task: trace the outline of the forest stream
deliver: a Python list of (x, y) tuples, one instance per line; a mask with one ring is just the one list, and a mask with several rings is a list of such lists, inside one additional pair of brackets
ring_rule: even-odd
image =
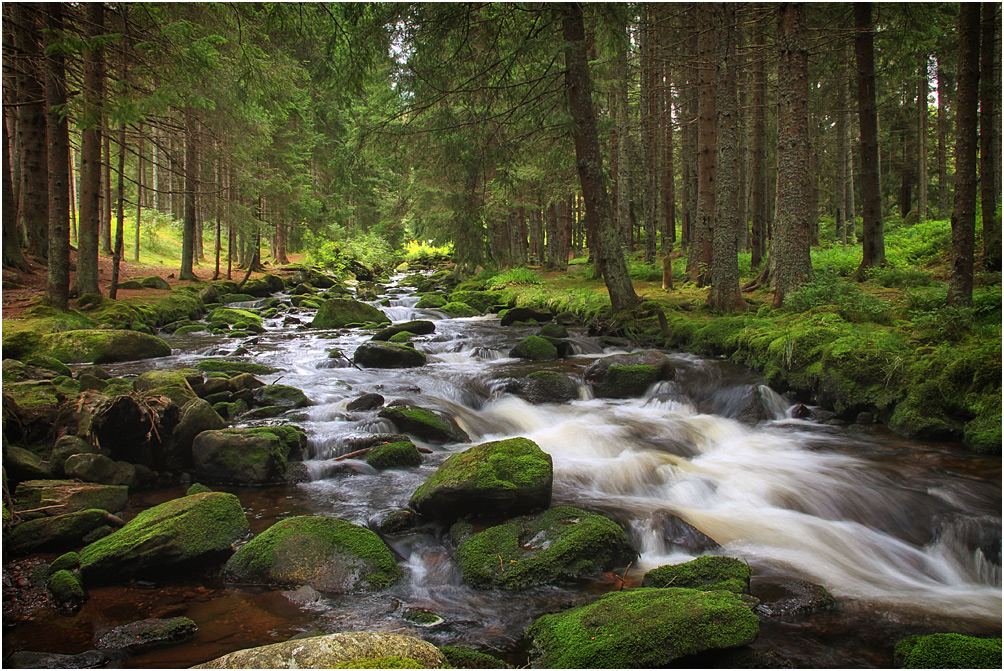
[[(955, 444), (908, 441), (877, 426), (835, 426), (792, 417), (792, 403), (765, 386), (759, 374), (729, 362), (669, 351), (676, 379), (654, 385), (640, 399), (593, 399), (581, 373), (595, 359), (625, 349), (604, 348), (581, 328), (569, 329), (577, 354), (557, 361), (533, 363), (508, 357), (511, 347), (536, 329), (502, 325), (495, 315), (454, 320), (435, 310), (418, 310), (411, 289), (390, 285), (385, 313), (393, 321), (433, 319), (436, 332), (413, 340), (430, 362), (413, 369), (360, 369), (328, 353), (335, 347), (350, 357), (369, 332), (291, 329), (278, 318), (264, 320), (265, 333), (240, 342), (204, 333), (167, 337), (175, 352), (154, 364), (162, 369), (193, 365), (200, 357), (229, 355), (240, 343), (256, 361), (281, 370), (259, 378), (300, 388), (316, 405), (284, 415), (309, 434), (308, 481), (287, 486), (214, 488), (238, 495), (256, 534), (277, 520), (297, 515), (335, 516), (371, 528), (389, 512), (405, 507), (411, 495), (449, 455), (470, 446), (465, 444), (431, 445), (422, 467), (379, 471), (356, 459), (334, 460), (352, 451), (353, 435), (397, 430), (373, 411), (347, 412), (346, 404), (367, 391), (450, 414), (476, 443), (521, 435), (534, 441), (554, 459), (554, 505), (575, 505), (620, 522), (640, 557), (624, 572), (586, 583), (508, 591), (476, 589), (462, 583), (445, 527), (431, 525), (384, 537), (406, 574), (398, 584), (384, 591), (332, 596), (312, 590), (225, 585), (217, 571), (170, 581), (94, 587), (79, 613), (67, 615), (48, 609), (4, 636), (4, 653), (27, 650), (75, 653), (90, 649), (96, 632), (142, 618), (187, 615), (200, 627), (191, 641), (125, 658), (120, 664), (130, 667), (187, 667), (241, 648), (281, 641), (303, 632), (390, 631), (415, 635), (438, 645), (463, 644), (497, 654), (516, 666), (526, 665), (524, 631), (536, 617), (639, 582), (646, 570), (709, 553), (738, 557), (753, 567), (752, 594), (765, 604), (796, 603), (799, 580), (825, 586), (838, 602), (832, 609), (761, 618), (757, 649), (774, 651), (798, 667), (889, 667), (895, 642), (907, 635), (942, 631), (999, 636), (1001, 628), (1001, 458), (974, 456)], [(507, 378), (541, 368), (561, 371), (581, 380), (578, 401), (533, 405), (505, 391)], [(185, 493), (186, 486), (132, 495), (132, 513)], [(443, 621), (422, 627), (404, 618), (410, 608), (435, 613)], [(149, 361), (107, 366), (114, 375), (141, 373), (152, 365)], [(772, 418), (741, 422), (752, 402)]]

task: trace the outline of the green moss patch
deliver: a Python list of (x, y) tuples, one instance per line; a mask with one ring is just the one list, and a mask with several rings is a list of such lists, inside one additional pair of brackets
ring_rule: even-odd
[(508, 664), (494, 656), (480, 652), (465, 646), (441, 646), (440, 650), (446, 658), (450, 666), (459, 669), (500, 669), (511, 668)]
[(902, 640), (895, 645), (896, 667), (901, 668), (924, 669), (942, 668), (947, 669), (1000, 669), (1002, 661), (1002, 638), (977, 638), (954, 633), (939, 633), (925, 636), (913, 636)]
[(37, 353), (46, 355), (65, 363), (108, 363), (168, 356), (171, 352), (170, 346), (164, 340), (152, 335), (130, 331), (110, 331), (90, 329), (45, 334), (40, 338)]
[(470, 437), (456, 423), (453, 419), (426, 409), (414, 406), (403, 405), (385, 407), (379, 411), (378, 416), (392, 421), (399, 430), (411, 434), (428, 441), (438, 443), (461, 442), (470, 442)]
[(316, 328), (343, 328), (353, 324), (371, 322), (378, 324), (386, 324), (391, 322), (381, 310), (365, 303), (349, 299), (329, 299), (320, 303), (318, 310), (310, 325)]
[(365, 462), (379, 470), (398, 467), (413, 467), (421, 465), (422, 457), (415, 445), (409, 441), (402, 441), (378, 446), (371, 449), (365, 456)]
[(466, 303), (457, 301), (450, 301), (440, 308), (451, 317), (456, 318), (466, 318), (478, 316), (482, 314), (481, 312)]
[(550, 341), (538, 336), (529, 336), (518, 343), (509, 353), (511, 357), (522, 358), (536, 361), (554, 359), (558, 357), (558, 350)]
[(726, 590), (737, 594), (748, 593), (751, 570), (746, 563), (732, 557), (718, 556), (702, 556), (684, 563), (659, 567), (646, 573), (643, 579), (643, 587), (675, 587), (708, 590)]

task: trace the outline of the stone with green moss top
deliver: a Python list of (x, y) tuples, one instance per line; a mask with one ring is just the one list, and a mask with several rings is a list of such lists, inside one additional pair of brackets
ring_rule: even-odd
[(5, 548), (13, 554), (59, 551), (82, 546), (82, 539), (93, 530), (108, 523), (109, 513), (99, 509), (88, 509), (59, 515), (39, 518), (22, 522), (13, 528), (5, 540)]
[(479, 315), (487, 312), (499, 302), (499, 296), (496, 292), (486, 291), (471, 291), (459, 290), (454, 292), (449, 296), (450, 303), (454, 302), (463, 303), (478, 311)]
[(187, 335), (193, 333), (204, 332), (208, 332), (209, 328), (205, 325), (199, 324), (194, 324), (180, 327), (174, 331), (174, 335), (179, 336)]
[(221, 302), (225, 304), (229, 304), (241, 302), (248, 302), (255, 301), (257, 298), (249, 294), (241, 293), (234, 293), (230, 294), (226, 294), (221, 297)]
[(475, 586), (517, 589), (572, 579), (587, 578), (603, 571), (624, 568), (637, 556), (620, 526), (605, 517), (573, 507), (561, 506), (530, 517), (519, 517), (472, 535), (458, 547), (456, 557), (465, 581)]
[(633, 590), (609, 593), (594, 603), (538, 618), (526, 632), (532, 643), (531, 658), (534, 666), (546, 668), (663, 668), (674, 660), (703, 651), (736, 647), (752, 643), (758, 635), (758, 618), (736, 595), (726, 591), (703, 591), (679, 588), (643, 588)]
[(522, 358), (536, 361), (554, 359), (558, 357), (558, 350), (550, 341), (538, 336), (529, 336), (518, 343), (509, 353), (510, 357)]
[(299, 389), (288, 385), (272, 384), (255, 389), (252, 395), (255, 404), (261, 406), (278, 406), (286, 409), (307, 407), (315, 404)]
[(396, 333), (388, 339), (388, 342), (397, 343), (408, 343), (417, 335), (408, 331), (401, 331)]
[(380, 589), (395, 583), (402, 575), (393, 555), (380, 538), (372, 531), (337, 518), (303, 516), (281, 520), (239, 549), (228, 561), (224, 569), (224, 577), (232, 582), (277, 585), (308, 585), (323, 592), (343, 593), (364, 589)]
[(133, 653), (182, 642), (191, 638), (199, 628), (192, 619), (185, 617), (155, 618), (145, 619), (112, 628), (99, 636), (95, 642), (95, 647), (100, 650), (121, 650)]
[(37, 367), (61, 375), (72, 376), (72, 370), (62, 362), (52, 357), (40, 354), (36, 354), (25, 358), (24, 364)]
[(371, 466), (380, 470), (399, 467), (413, 467), (421, 465), (422, 457), (416, 446), (411, 441), (402, 441), (374, 447), (365, 455), (364, 460)]
[(370, 341), (362, 343), (355, 351), (353, 355), (353, 362), (359, 366), (370, 368), (411, 368), (424, 366), (427, 362), (427, 356), (413, 347), (410, 343), (406, 344), (391, 342)]
[(446, 305), (448, 301), (443, 295), (436, 293), (429, 293), (422, 296), (416, 305), (416, 309), (434, 309), (441, 308)]
[(415, 320), (411, 321), (398, 323), (380, 330), (371, 339), (375, 341), (392, 341), (393, 336), (406, 331), (412, 335), (427, 335), (435, 332), (435, 326), (433, 322), (426, 320)]
[(211, 324), (225, 324), (232, 327), (242, 323), (245, 325), (254, 324), (261, 327), (261, 317), (256, 313), (246, 309), (222, 307), (214, 309), (210, 312), (206, 319)]
[(736, 558), (721, 556), (705, 555), (684, 563), (661, 566), (646, 573), (643, 579), (643, 587), (675, 587), (708, 590), (725, 590), (738, 594), (749, 592), (749, 585), (752, 572), (748, 564)]
[(507, 517), (531, 512), (550, 506), (553, 477), (552, 459), (531, 440), (524, 438), (514, 438), (478, 445), (449, 457), (432, 476), (415, 491), (408, 504), (419, 513), (434, 518), (452, 520), (462, 515), (486, 517)]
[(399, 656), (385, 656), (383, 657), (374, 657), (360, 658), (340, 663), (332, 667), (334, 669), (384, 669), (407, 668), (428, 668), (420, 662), (410, 658)]
[(194, 473), (200, 480), (216, 483), (245, 484), (261, 484), (282, 482), (285, 478), (289, 464), (301, 458), (306, 439), (302, 429), (288, 425), (273, 427), (261, 427), (204, 431), (196, 436), (192, 445)]
[(512, 668), (507, 663), (489, 654), (480, 652), (466, 646), (459, 645), (455, 646), (441, 646), (440, 650), (446, 658), (451, 667), (459, 669), (503, 669)]
[(594, 387), (594, 392), (597, 397), (604, 398), (627, 398), (641, 396), (653, 384), (659, 379), (658, 368), (648, 365), (640, 365), (636, 366), (612, 366), (607, 369), (605, 379)]
[(135, 331), (84, 329), (80, 330), (43, 334), (39, 340), (37, 353), (52, 357), (64, 363), (109, 363), (169, 356), (171, 352), (170, 346), (163, 340), (155, 336)]
[(122, 510), (128, 505), (128, 487), (119, 485), (104, 485), (63, 480), (32, 480), (19, 483), (15, 490), (15, 512), (53, 505), (59, 506), (59, 511), (65, 514), (86, 509), (100, 509), (115, 513)]
[(311, 323), (314, 328), (343, 328), (354, 323), (373, 322), (377, 324), (386, 324), (391, 321), (381, 310), (366, 303), (350, 299), (336, 299), (326, 299), (319, 304), (318, 310)]
[(233, 543), (247, 535), (250, 527), (238, 498), (230, 493), (211, 492), (174, 499), (144, 511), (119, 530), (85, 547), (80, 553), (80, 575), (86, 584), (115, 581), (137, 576), (159, 576), (164, 572), (181, 570), (215, 561), (227, 555)]
[(568, 338), (568, 332), (566, 327), (560, 324), (554, 323), (548, 323), (541, 327), (538, 335), (542, 337), (556, 338), (561, 339)]
[(50, 566), (50, 570), (53, 572), (64, 570), (72, 571), (79, 568), (79, 555), (76, 551), (71, 551), (57, 557)]
[(469, 436), (451, 417), (423, 408), (407, 405), (395, 405), (382, 408), (377, 416), (390, 420), (399, 430), (413, 435), (424, 440), (435, 443), (470, 442)]
[(63, 605), (77, 605), (83, 602), (85, 593), (80, 581), (69, 571), (64, 569), (53, 572), (47, 582), (47, 586), (55, 601)]
[(245, 361), (230, 361), (219, 359), (205, 359), (200, 361), (196, 364), (196, 368), (202, 371), (209, 372), (220, 372), (232, 375), (247, 373), (254, 375), (261, 374), (266, 374), (277, 372), (278, 369), (258, 363)]
[(917, 668), (976, 669), (980, 668), (993, 669), (1001, 669), (1002, 657), (1002, 638), (981, 638), (952, 633), (938, 633), (924, 636), (912, 636), (897, 642), (894, 652), (896, 668)]
[(7, 444), (4, 449), (3, 464), (5, 471), (12, 482), (16, 483), (28, 480), (46, 479), (52, 477), (51, 467), (39, 455), (27, 449)]
[(456, 318), (466, 318), (480, 316), (482, 313), (466, 303), (455, 301), (450, 301), (439, 308), (451, 317)]
[(197, 482), (192, 484), (186, 492), (186, 496), (190, 496), (196, 494), (213, 492), (214, 490), (207, 486), (201, 483)]
[(426, 668), (441, 668), (447, 663), (442, 653), (430, 643), (413, 637), (381, 632), (347, 632), (297, 639), (233, 652), (192, 668), (251, 669), (274, 668), (335, 668), (339, 664), (358, 660), (375, 658), (402, 657), (418, 661)]

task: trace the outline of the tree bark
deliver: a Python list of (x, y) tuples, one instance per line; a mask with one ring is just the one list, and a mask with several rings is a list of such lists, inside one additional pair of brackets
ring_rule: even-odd
[(0, 120), (3, 127), (3, 186), (2, 211), (3, 221), (2, 227), (3, 237), (3, 267), (25, 272), (32, 272), (22, 253), (20, 235), (17, 225), (17, 203), (14, 193), (11, 166), (10, 145), (7, 120)]
[[(837, 179), (835, 187), (835, 224), (835, 237), (844, 247), (847, 243), (847, 215), (846, 211), (847, 197), (848, 162), (848, 147), (847, 78), (839, 77), (837, 89), (836, 112), (837, 156)], [(842, 40), (838, 48), (837, 56), (841, 63), (846, 62), (846, 42)]]
[(111, 223), (112, 207), (111, 168), (110, 133), (107, 129), (103, 136), (102, 185), (102, 214), (100, 228), (100, 238), (102, 253), (108, 256), (112, 255)]
[(927, 145), (928, 89), (928, 57), (926, 53), (922, 56), (918, 81), (918, 133), (919, 151), (918, 174), (918, 220), (922, 221), (928, 219), (928, 177), (927, 162), (928, 158)]
[(104, 56), (102, 50), (94, 46), (94, 38), (104, 33), (104, 11), (103, 2), (86, 3), (87, 21), (87, 36), (92, 46), (85, 50), (83, 103), (80, 180), (77, 269), (74, 290), (77, 295), (98, 291), (98, 260), (100, 219), (101, 163), (101, 133), (104, 75)]
[(195, 280), (193, 269), (195, 250), (196, 218), (195, 207), (195, 197), (197, 185), (197, 179), (196, 168), (197, 164), (195, 119), (190, 110), (186, 112), (184, 145), (185, 151), (184, 170), (185, 182), (182, 254), (179, 279), (184, 280)]
[(138, 127), (137, 166), (137, 188), (134, 251), (134, 261), (139, 263), (140, 255), (140, 238), (143, 198), (144, 172), (144, 143), (143, 124), (141, 120)]
[(37, 4), (18, 4), (17, 22), (20, 28), (14, 33), (17, 53), (19, 103), (17, 128), (20, 166), (19, 219), (26, 238), (28, 255), (47, 257), (48, 235), (48, 182), (45, 90), (42, 81), (44, 64), (39, 26), (39, 12)]
[(778, 83), (777, 177), (774, 231), (771, 241), (772, 277), (775, 289), (773, 308), (779, 308), (789, 294), (813, 277), (810, 256), (810, 234), (811, 216), (809, 203), (810, 189), (808, 121), (808, 79), (805, 5), (801, 3), (779, 3), (777, 11)]
[(716, 183), (715, 164), (716, 139), (715, 134), (715, 104), (714, 31), (710, 6), (701, 3), (698, 7), (700, 33), (698, 37), (699, 50), (698, 63), (699, 88), (698, 93), (698, 171), (697, 214), (695, 228), (695, 246), (690, 253), (696, 255), (696, 262), (691, 270), (691, 277), (700, 286), (706, 286), (710, 280), (712, 257)]
[(586, 208), (586, 217), (594, 222), (599, 252), (604, 271), (604, 280), (610, 296), (612, 312), (632, 308), (638, 301), (617, 238), (613, 223), (612, 210), (606, 189), (592, 97), (592, 86), (588, 65), (582, 7), (579, 3), (568, 3), (557, 6), (562, 18), (563, 37), (567, 44), (565, 55), (565, 82), (570, 109), (575, 126), (574, 139), (579, 180)]
[(736, 46), (737, 29), (736, 18), (736, 5), (731, 3), (715, 3), (713, 7), (715, 44), (716, 96), (716, 186), (713, 241), (713, 254), (710, 278), (711, 284), (707, 300), (708, 305), (717, 310), (732, 311), (744, 308), (745, 304), (740, 291), (737, 251), (738, 229), (740, 224), (739, 199), (739, 160)]
[(948, 97), (950, 93), (949, 78), (945, 63), (945, 57), (940, 53), (937, 57), (938, 94), (937, 127), (938, 143), (936, 153), (938, 180), (938, 212), (939, 218), (944, 218), (948, 213), (948, 206), (947, 148), (948, 122)]
[(866, 269), (885, 265), (884, 239), (879, 176), (878, 125), (877, 117), (871, 3), (854, 3), (855, 25), (855, 58), (857, 67), (859, 119), (861, 140), (861, 157), (862, 169), (860, 177), (862, 197), (862, 211), (863, 227), (862, 234), (863, 256), (862, 262), (855, 274), (856, 279), (863, 280)]
[(1000, 3), (982, 2), (980, 107), (980, 185), (983, 228), (983, 266), (989, 272), (1001, 272), (1002, 263), (1001, 210), (1001, 136), (1000, 132), (1001, 110), (1001, 71), (999, 66), (1000, 50)]
[(124, 244), (125, 182), (126, 125), (122, 121), (119, 132), (118, 182), (116, 192), (116, 222), (113, 248), (111, 282), (108, 298), (117, 299), (118, 280), (120, 273), (120, 266), (123, 254)]
[(956, 95), (955, 193), (951, 219), (952, 237), (952, 262), (946, 303), (950, 306), (969, 307), (972, 303), (977, 185), (977, 135), (980, 70), (980, 4), (963, 2), (960, 6), (959, 27), (958, 85)]
[[(751, 268), (758, 268), (763, 261), (767, 251), (766, 241), (767, 211), (766, 122), (766, 62), (767, 56), (765, 44), (764, 21), (758, 17), (754, 25), (753, 48), (755, 63), (753, 73), (753, 100), (752, 163), (751, 168), (752, 178), (751, 201), (752, 218), (751, 233)], [(762, 5), (757, 4), (757, 10), (762, 12)]]
[(641, 53), (642, 77), (641, 96), (642, 112), (641, 116), (644, 152), (645, 172), (643, 196), (644, 210), (645, 262), (654, 263), (657, 248), (659, 192), (659, 175), (658, 160), (660, 143), (656, 130), (656, 98), (658, 93), (656, 80), (654, 11), (651, 3), (644, 3), (641, 44)]
[[(662, 199), (662, 241), (661, 250), (664, 255), (671, 253), (676, 239), (676, 203), (675, 180), (675, 161), (673, 139), (673, 80), (670, 59), (669, 31), (666, 26), (662, 26), (659, 54), (663, 60), (662, 75), (663, 80), (662, 91), (662, 99), (660, 109), (661, 134), (664, 144), (664, 164), (661, 169), (662, 183), (661, 187)], [(666, 11), (667, 5), (661, 4), (663, 22), (670, 20)]]
[(62, 11), (64, 6), (58, 2), (45, 5), (47, 36), (45, 93), (48, 182), (48, 274), (45, 296), (47, 302), (62, 311), (68, 308), (69, 283), (69, 130), (64, 108), (66, 101), (66, 81), (63, 55), (54, 45), (61, 37), (63, 22)]

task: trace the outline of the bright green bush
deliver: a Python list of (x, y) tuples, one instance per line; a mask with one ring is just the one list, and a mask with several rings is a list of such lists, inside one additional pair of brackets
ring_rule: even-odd
[(542, 280), (536, 272), (527, 268), (518, 267), (506, 270), (494, 276), (487, 281), (487, 289), (498, 290), (510, 285), (537, 285), (542, 284)]

